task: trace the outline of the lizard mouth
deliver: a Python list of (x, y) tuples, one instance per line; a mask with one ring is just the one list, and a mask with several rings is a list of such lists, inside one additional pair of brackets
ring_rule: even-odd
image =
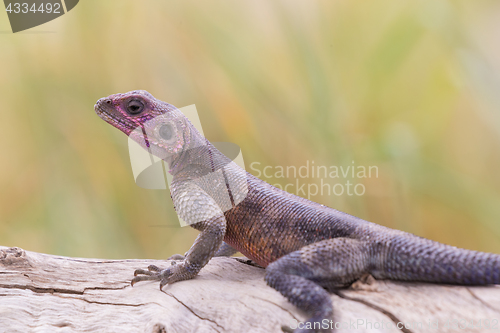
[(128, 135), (136, 128), (140, 126), (134, 123), (132, 124), (125, 121), (121, 118), (115, 115), (103, 105), (106, 102), (100, 100), (95, 104), (94, 109), (97, 115), (102, 119), (108, 123), (119, 129), (123, 132)]
[(120, 112), (112, 108), (107, 107), (106, 100), (100, 100), (95, 104), (94, 109), (97, 115), (102, 119), (113, 126), (117, 128), (146, 148), (150, 148), (151, 145), (160, 146), (160, 144), (153, 139), (155, 138), (149, 138), (145, 132), (144, 128), (141, 124), (137, 124), (133, 122), (129, 122), (113, 112)]

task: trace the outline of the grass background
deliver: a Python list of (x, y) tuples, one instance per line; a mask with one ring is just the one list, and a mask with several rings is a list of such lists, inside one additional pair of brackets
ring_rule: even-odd
[[(491, 0), (459, 1), (432, 0), (318, 1), (189, 1), (86, 0), (58, 19), (25, 32), (11, 34), (6, 12), (0, 12), (0, 115), (3, 125), (0, 135), (0, 245), (67, 256), (117, 258), (163, 258), (187, 251), (198, 232), (179, 226), (167, 191), (141, 189), (133, 183), (126, 136), (99, 119), (92, 109), (97, 98), (140, 88), (179, 107), (196, 103), (206, 136), (212, 141), (231, 141), (241, 146), (246, 163), (260, 162), (262, 166), (302, 166), (308, 160), (320, 165), (374, 165), (379, 167), (379, 178), (356, 180), (366, 186), (365, 196), (315, 196), (311, 199), (371, 221), (460, 247), (500, 253), (500, 31), (500, 3)], [(289, 183), (294, 179), (266, 179), (271, 183)]]

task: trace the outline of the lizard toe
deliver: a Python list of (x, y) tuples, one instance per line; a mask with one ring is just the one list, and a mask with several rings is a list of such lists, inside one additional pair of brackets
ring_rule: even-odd
[(134, 286), (135, 283), (142, 281), (156, 281), (161, 279), (159, 274), (155, 274), (153, 275), (143, 275), (134, 277), (131, 281), (131, 286)]
[(183, 260), (185, 259), (185, 255), (177, 254), (175, 254), (171, 256), (166, 260)]
[(158, 273), (162, 271), (162, 269), (154, 265), (149, 265), (148, 267), (148, 271), (150, 272), (154, 272)]
[(154, 265), (149, 265), (147, 270), (142, 269), (138, 269), (134, 271), (134, 277), (131, 281), (132, 287), (136, 283), (142, 281), (161, 281), (162, 283), (160, 290), (162, 286), (168, 283), (168, 278), (171, 274), (169, 268), (165, 269), (162, 269)]

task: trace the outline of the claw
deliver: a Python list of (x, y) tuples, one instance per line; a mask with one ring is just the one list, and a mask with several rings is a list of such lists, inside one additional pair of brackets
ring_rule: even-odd
[(160, 282), (160, 291), (161, 291), (163, 287), (167, 284), (168, 284), (168, 283), (167, 279), (162, 279)]

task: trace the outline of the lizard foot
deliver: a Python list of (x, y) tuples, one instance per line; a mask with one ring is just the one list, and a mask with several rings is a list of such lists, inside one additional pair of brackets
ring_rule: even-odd
[(198, 272), (201, 268), (199, 266), (187, 263), (184, 261), (178, 263), (174, 261), (171, 262), (171, 266), (165, 269), (161, 269), (154, 265), (150, 265), (147, 270), (139, 269), (134, 272), (134, 277), (131, 281), (132, 286), (136, 283), (142, 281), (160, 281), (160, 290), (167, 284), (171, 284), (175, 282), (185, 280), (192, 279)]
[[(154, 265), (149, 265), (147, 270), (139, 269), (135, 270), (134, 275), (135, 277), (131, 280), (131, 284), (133, 287), (135, 283), (142, 281), (160, 281), (160, 289), (168, 283), (168, 278), (172, 275), (171, 268), (162, 269)], [(172, 262), (172, 266), (176, 264), (176, 262)]]

